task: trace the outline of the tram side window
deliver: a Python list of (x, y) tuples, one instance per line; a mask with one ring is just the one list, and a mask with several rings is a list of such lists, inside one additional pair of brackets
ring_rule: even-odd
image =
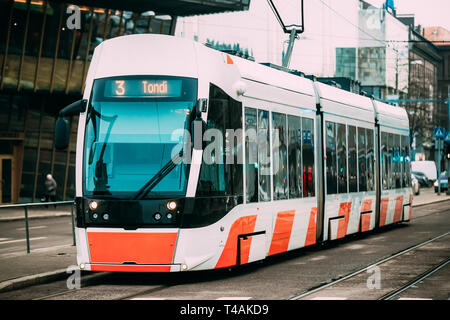
[(407, 186), (410, 187), (411, 187), (411, 161), (412, 161), (411, 157), (410, 140), (409, 136), (407, 137), (406, 138), (406, 147), (407, 161), (406, 165), (407, 181)]
[(400, 136), (398, 135), (394, 135), (394, 146), (393, 151), (394, 149), (393, 160), (393, 173), (395, 181), (395, 188), (401, 188), (401, 175), (402, 171), (400, 161)]
[(338, 193), (348, 193), (347, 186), (347, 160), (346, 137), (347, 137), (346, 130), (346, 124), (336, 124), (337, 140), (337, 154), (338, 176)]
[(327, 194), (337, 194), (337, 177), (336, 156), (336, 146), (335, 139), (336, 135), (335, 130), (335, 123), (327, 121), (326, 124), (326, 168), (327, 190)]
[(366, 158), (367, 150), (367, 144), (366, 129), (364, 128), (358, 128), (358, 159), (359, 181), (359, 191), (362, 192), (367, 191), (367, 156)]
[(246, 161), (245, 165), (246, 179), (246, 202), (258, 202), (258, 157), (257, 150), (258, 146), (257, 141), (257, 109), (249, 108), (245, 107), (245, 157)]
[(389, 188), (388, 175), (388, 159), (387, 146), (388, 134), (384, 132), (381, 132), (381, 147), (382, 175), (382, 184), (383, 190), (388, 190)]
[[(229, 129), (237, 130), (242, 128), (242, 107), (241, 103), (234, 100), (219, 88), (211, 84), (208, 118), (207, 125), (208, 129), (215, 129), (207, 131), (216, 134), (211, 134), (210, 141), (205, 149), (199, 177), (199, 182), (196, 195), (200, 197), (221, 197), (236, 196), (238, 203), (242, 203), (242, 196), (243, 192), (242, 187), (242, 156), (241, 147), (242, 139), (237, 136), (230, 137)], [(230, 151), (233, 158), (225, 159), (230, 156)], [(231, 139), (230, 144), (227, 143), (227, 139)]]
[(374, 191), (375, 189), (375, 168), (374, 147), (374, 137), (373, 130), (371, 129), (366, 129), (367, 153), (367, 190), (370, 191)]
[(411, 185), (410, 161), (409, 137), (409, 136), (401, 136), (402, 154), (403, 162), (402, 160), (403, 171), (402, 169), (403, 175), (403, 187), (410, 187)]
[(258, 110), (257, 134), (258, 152), (259, 183), (259, 201), (271, 201), (271, 196), (270, 161), (270, 151), (269, 112), (264, 110)]
[(388, 189), (394, 189), (395, 187), (394, 175), (393, 170), (393, 142), (394, 142), (392, 133), (388, 133), (387, 146), (387, 153), (388, 159), (387, 163), (388, 169), (387, 168), (388, 176)]
[(296, 116), (288, 115), (288, 155), (289, 177), (289, 198), (302, 198), (302, 166), (301, 161), (302, 157), (301, 140), (301, 118)]
[(272, 115), (272, 145), (273, 173), (273, 196), (274, 200), (288, 199), (288, 190), (287, 149), (287, 144), (286, 115), (273, 112)]
[(314, 171), (315, 173), (314, 154), (314, 123), (313, 119), (306, 118), (302, 118), (302, 145), (303, 167), (303, 185), (304, 197), (315, 197), (315, 178)]
[(358, 188), (357, 169), (358, 169), (357, 162), (356, 135), (356, 126), (348, 126), (348, 160), (349, 182), (349, 192), (357, 192)]

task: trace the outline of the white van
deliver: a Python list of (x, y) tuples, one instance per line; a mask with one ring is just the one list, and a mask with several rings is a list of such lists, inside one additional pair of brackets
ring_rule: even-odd
[(412, 161), (411, 164), (411, 171), (415, 172), (415, 171), (424, 173), (428, 179), (429, 180), (433, 182), (437, 180), (437, 170), (436, 165), (434, 161)]

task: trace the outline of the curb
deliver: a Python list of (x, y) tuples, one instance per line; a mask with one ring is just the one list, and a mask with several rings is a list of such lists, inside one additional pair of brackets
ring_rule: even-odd
[[(67, 272), (67, 269), (61, 269), (59, 270), (28, 276), (18, 278), (5, 281), (0, 283), (0, 293), (4, 293), (10, 291), (26, 288), (35, 285), (49, 283), (53, 281), (61, 280), (69, 278), (71, 274)], [(83, 271), (81, 271), (82, 279), (82, 287), (92, 285), (104, 278), (114, 273), (108, 272), (92, 272), (86, 273)], [(49, 297), (54, 295), (50, 295), (43, 298)], [(55, 294), (59, 296), (59, 293)], [(40, 300), (42, 297), (37, 299)]]
[(440, 199), (435, 201), (423, 203), (418, 204), (414, 204), (414, 199), (413, 202), (412, 208), (417, 207), (428, 205), (442, 202), (447, 201), (449, 201), (450, 199), (450, 198), (445, 198), (447, 199)]
[(52, 271), (44, 273), (33, 275), (17, 278), (1, 282), (0, 285), (0, 293), (15, 290), (34, 285), (61, 279), (67, 277), (66, 269), (59, 269), (61, 270)]

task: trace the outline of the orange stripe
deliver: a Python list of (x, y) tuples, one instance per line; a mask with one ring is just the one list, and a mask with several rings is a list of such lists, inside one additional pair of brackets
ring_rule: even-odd
[(227, 55), (226, 58), (227, 56), (227, 64), (234, 64), (234, 63), (230, 56)]
[(172, 264), (174, 252), (177, 239), (177, 233), (139, 233), (131, 232), (127, 233), (119, 232), (87, 232), (89, 248), (92, 263), (113, 263), (134, 262), (140, 264)]
[(170, 272), (171, 268), (171, 266), (144, 266), (134, 265), (136, 266), (128, 265), (91, 265), (91, 271), (99, 271), (122, 272)]
[[(254, 232), (256, 221), (257, 215), (242, 217), (236, 220), (231, 227), (228, 236), (227, 241), (220, 257), (215, 267), (216, 268), (222, 268), (231, 266), (236, 265), (237, 261), (237, 246), (238, 236), (244, 234), (249, 234)], [(248, 257), (251, 245), (251, 238), (244, 241), (246, 242), (241, 241), (242, 246), (241, 247), (241, 263), (248, 263)]]
[(307, 246), (312, 245), (316, 243), (316, 220), (317, 208), (315, 207), (314, 206), (311, 210), (307, 234), (304, 246)]
[(386, 220), (387, 212), (388, 208), (389, 198), (382, 198), (381, 200), (380, 217), (380, 227), (385, 225), (386, 224)]
[[(370, 227), (371, 214), (367, 213), (365, 214), (361, 214), (361, 232), (369, 231)], [(372, 200), (365, 200), (362, 202), (361, 211), (362, 212), (367, 212), (371, 211), (371, 208)]]
[(338, 216), (344, 216), (344, 219), (340, 219), (338, 223), (337, 239), (345, 237), (347, 231), (349, 219), (351, 208), (352, 203), (350, 202), (344, 202), (346, 203), (342, 203), (341, 202)]
[(276, 254), (287, 251), (289, 243), (293, 222), (295, 214), (295, 210), (289, 210), (291, 211), (279, 212), (277, 215), (277, 217), (273, 235), (271, 244), (268, 255)]
[(372, 200), (368, 199), (369, 200), (365, 200), (362, 202), (361, 211), (362, 212), (367, 212), (371, 211), (372, 207)]
[(401, 219), (403, 203), (403, 195), (396, 197), (396, 202), (394, 214), (394, 221), (392, 222), (399, 222)]

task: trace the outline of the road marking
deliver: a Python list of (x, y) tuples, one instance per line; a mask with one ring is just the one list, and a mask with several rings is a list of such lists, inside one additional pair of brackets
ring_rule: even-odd
[[(14, 243), (19, 242), (26, 241), (26, 239), (17, 239), (19, 240), (14, 240), (4, 241), (0, 242), (0, 245), (5, 244)], [(31, 241), (36, 240), (47, 239), (47, 237), (36, 237), (34, 238), (30, 238), (29, 240)]]
[(0, 238), (0, 241), (4, 241), (12, 238)]
[(165, 300), (168, 298), (163, 298), (147, 297), (138, 297), (136, 298), (132, 298), (129, 300)]
[(249, 300), (253, 297), (219, 297), (221, 298), (217, 298), (216, 300)]
[[(148, 297), (136, 297), (129, 300), (169, 300), (172, 298), (166, 298)], [(253, 297), (219, 297), (221, 298), (217, 298), (216, 300), (249, 300)], [(171, 299), (175, 299), (177, 298), (173, 298)]]
[[(28, 228), (29, 230), (34, 229), (38, 229), (47, 228), (47, 226), (37, 226), (33, 227), (30, 227)], [(21, 231), (25, 231), (25, 228), (18, 228), (15, 230)]]
[(318, 296), (320, 297), (315, 297), (309, 300), (345, 300), (348, 298), (342, 297), (324, 297)]

